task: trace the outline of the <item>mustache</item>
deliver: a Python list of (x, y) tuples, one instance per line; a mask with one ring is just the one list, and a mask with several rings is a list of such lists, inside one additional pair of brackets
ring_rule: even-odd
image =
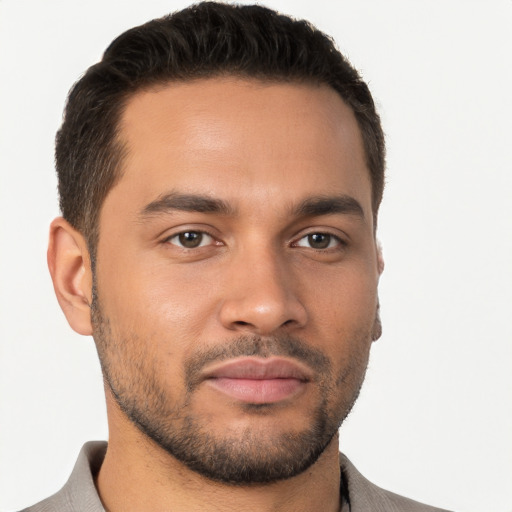
[(274, 356), (287, 357), (298, 360), (308, 366), (320, 378), (331, 374), (331, 363), (329, 358), (321, 351), (310, 346), (299, 338), (288, 336), (282, 336), (262, 337), (254, 336), (242, 336), (209, 348), (201, 349), (185, 361), (185, 380), (189, 391), (193, 391), (203, 379), (202, 375), (205, 367), (210, 364), (240, 357), (255, 357), (268, 358)]

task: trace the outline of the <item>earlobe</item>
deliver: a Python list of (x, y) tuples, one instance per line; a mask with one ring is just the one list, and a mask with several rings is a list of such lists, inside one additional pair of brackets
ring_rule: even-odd
[(92, 298), (92, 274), (89, 254), (86, 242), (82, 234), (76, 230), (62, 217), (58, 217), (51, 223), (47, 258), (54, 289), (59, 303), (71, 327), (79, 334), (92, 335), (91, 313), (90, 306)]
[(382, 249), (382, 245), (378, 240), (376, 244), (377, 256), (377, 267), (379, 276), (381, 275), (384, 269), (385, 265), (383, 257)]
[(371, 337), (372, 341), (377, 341), (382, 335), (382, 324), (380, 316), (380, 303), (378, 299), (377, 300), (377, 304), (374, 322), (372, 329)]
[[(382, 333), (382, 324), (380, 316), (380, 302), (377, 296), (377, 303), (376, 310), (372, 332), (371, 336), (373, 341), (377, 341), (381, 337)], [(377, 240), (376, 247), (377, 267), (379, 278), (382, 273), (384, 269), (384, 261), (382, 252), (382, 248), (381, 244)]]

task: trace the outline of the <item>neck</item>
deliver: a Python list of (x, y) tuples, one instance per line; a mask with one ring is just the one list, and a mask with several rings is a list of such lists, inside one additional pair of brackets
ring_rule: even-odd
[(144, 512), (149, 511), (196, 512), (226, 512), (236, 510), (251, 510), (257, 512), (312, 512), (320, 509), (331, 512), (340, 511), (340, 473), (338, 457), (338, 436), (333, 439), (317, 461), (303, 473), (295, 477), (270, 484), (240, 486), (224, 484), (210, 480), (190, 470), (138, 431), (132, 424), (127, 423), (112, 430), (106, 455), (96, 481), (99, 495), (107, 512)]

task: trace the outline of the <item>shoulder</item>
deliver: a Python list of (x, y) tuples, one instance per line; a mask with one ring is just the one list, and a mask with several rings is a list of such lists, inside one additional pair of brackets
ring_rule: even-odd
[(350, 503), (350, 512), (449, 512), (445, 510), (426, 505), (385, 490), (375, 485), (366, 479), (354, 466), (345, 455), (340, 454), (340, 464), (342, 475), (347, 491)]
[(54, 512), (61, 511), (63, 512), (68, 510), (65, 503), (62, 498), (61, 492), (59, 492), (54, 495), (36, 504), (22, 510), (21, 512)]
[(107, 442), (89, 442), (84, 445), (80, 453), (70, 478), (61, 490), (52, 496), (40, 502), (21, 511), (22, 512), (105, 512), (95, 489), (94, 480), (94, 476), (101, 465), (106, 451)]

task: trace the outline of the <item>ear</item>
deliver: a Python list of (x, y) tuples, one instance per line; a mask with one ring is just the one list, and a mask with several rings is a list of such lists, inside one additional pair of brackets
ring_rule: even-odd
[(377, 299), (377, 303), (375, 316), (374, 321), (372, 328), (371, 337), (372, 341), (376, 341), (381, 337), (382, 333), (382, 324), (380, 316), (380, 303), (378, 297)]
[(379, 277), (382, 273), (384, 269), (385, 265), (383, 257), (382, 248), (382, 244), (378, 241), (376, 241), (377, 263), (377, 267), (379, 275)]
[(71, 327), (79, 334), (92, 335), (91, 312), (90, 307), (92, 300), (92, 275), (90, 257), (85, 239), (79, 231), (75, 230), (63, 217), (58, 217), (51, 224), (47, 256), (48, 264), (55, 292), (59, 303)]
[[(377, 296), (377, 303), (375, 317), (372, 332), (372, 341), (377, 341), (381, 337), (382, 333), (382, 324), (380, 316), (380, 302)], [(381, 243), (377, 241), (376, 245), (377, 257), (377, 267), (379, 278), (384, 269), (384, 261), (382, 253), (382, 248)]]

